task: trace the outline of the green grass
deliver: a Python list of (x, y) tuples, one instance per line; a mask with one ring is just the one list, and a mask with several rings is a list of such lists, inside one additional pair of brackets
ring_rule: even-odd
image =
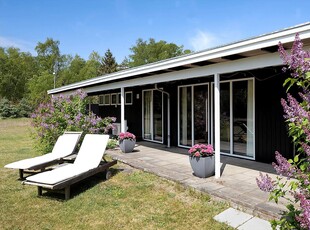
[(73, 186), (72, 191), (73, 198), (67, 201), (60, 200), (58, 195), (48, 194), (37, 198), (37, 188), (33, 186), (23, 186), (18, 179), (18, 170), (13, 170), (2, 168), (5, 164), (40, 154), (33, 150), (33, 140), (29, 137), (30, 129), (30, 121), (26, 119), (9, 120), (0, 120), (0, 176), (1, 180), (0, 187), (0, 229), (231, 229), (226, 225), (214, 221), (213, 217), (227, 208), (227, 204), (211, 201), (208, 196), (184, 188), (180, 185), (160, 178), (154, 175), (135, 170), (125, 165), (119, 164), (113, 169), (113, 177), (107, 181), (103, 179), (105, 175), (100, 174)]

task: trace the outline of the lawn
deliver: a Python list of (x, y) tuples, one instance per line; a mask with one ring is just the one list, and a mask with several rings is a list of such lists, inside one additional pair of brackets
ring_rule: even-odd
[(113, 177), (107, 181), (103, 179), (105, 175), (100, 174), (75, 185), (72, 189), (72, 199), (65, 201), (58, 196), (48, 194), (42, 197), (37, 197), (37, 188), (33, 186), (23, 186), (18, 179), (18, 170), (5, 169), (3, 165), (17, 160), (39, 155), (33, 148), (34, 143), (29, 134), (31, 130), (29, 119), (12, 119), (0, 120), (0, 175), (1, 179), (0, 190), (0, 229), (7, 229), (232, 229), (226, 225), (215, 221), (213, 217), (227, 208), (227, 204), (210, 200), (208, 196), (184, 188), (179, 184), (162, 179), (154, 175), (136, 170), (119, 163), (113, 170)]

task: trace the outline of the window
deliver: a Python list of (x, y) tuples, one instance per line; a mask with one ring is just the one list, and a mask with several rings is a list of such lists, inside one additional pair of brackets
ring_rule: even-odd
[(128, 105), (132, 105), (133, 103), (133, 101), (132, 92), (126, 92), (125, 95), (125, 104)]
[(99, 105), (104, 105), (104, 95), (99, 95)]
[(196, 85), (180, 86), (178, 90), (179, 99), (178, 100), (178, 121), (179, 125), (178, 130), (179, 137), (178, 144), (179, 146), (188, 147), (198, 144), (204, 143), (206, 144), (210, 142), (209, 127), (209, 84), (198, 84)]
[(104, 97), (104, 105), (110, 105), (110, 94), (105, 94)]
[(220, 147), (221, 153), (247, 158), (255, 159), (255, 122), (254, 79), (243, 79), (241, 80), (225, 81), (220, 83)]
[(117, 93), (113, 93), (115, 94), (111, 94), (111, 105), (117, 105)]
[(110, 105), (110, 94), (105, 94), (103, 95), (99, 95), (99, 105)]
[(144, 90), (142, 96), (143, 94), (143, 139), (157, 142), (162, 143), (163, 143), (163, 93), (155, 90)]
[(121, 105), (121, 93), (118, 93), (117, 96), (117, 104), (120, 105)]

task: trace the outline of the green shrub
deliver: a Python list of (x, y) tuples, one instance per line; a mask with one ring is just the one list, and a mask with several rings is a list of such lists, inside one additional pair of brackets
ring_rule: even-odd
[(17, 107), (13, 104), (7, 99), (6, 98), (2, 98), (0, 101), (0, 117), (7, 118), (14, 118), (19, 117), (19, 113)]
[(109, 139), (107, 146), (107, 149), (113, 149), (117, 147), (118, 145), (118, 140), (114, 139)]

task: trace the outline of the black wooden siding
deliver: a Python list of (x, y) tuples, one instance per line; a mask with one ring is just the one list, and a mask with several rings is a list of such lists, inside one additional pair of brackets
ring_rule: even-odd
[[(255, 76), (255, 138), (255, 149), (256, 161), (269, 163), (274, 161), (275, 151), (279, 151), (283, 155), (287, 157), (292, 157), (293, 153), (293, 148), (290, 139), (288, 138), (286, 126), (283, 116), (283, 110), (280, 102), (281, 98), (286, 97), (285, 91), (282, 85), (285, 78), (284, 74), (275, 75), (275, 70), (266, 69), (252, 70), (250, 75), (247, 73), (234, 74), (229, 74), (221, 76), (221, 80), (230, 80), (238, 78), (247, 78)], [(163, 83), (157, 86), (170, 93), (170, 112), (171, 146), (177, 146), (178, 140), (178, 105), (177, 91), (179, 85), (185, 85), (209, 82), (213, 81), (213, 77), (204, 77), (195, 79)], [(142, 87), (125, 88), (125, 92), (129, 91), (133, 92), (133, 105), (125, 105), (125, 118), (127, 121), (128, 131), (133, 133), (137, 136), (138, 140), (142, 140), (142, 90), (147, 89), (154, 89), (154, 85), (140, 86)], [(114, 106), (99, 106), (98, 113), (101, 117), (108, 116), (115, 116), (118, 120), (115, 122), (120, 122), (120, 105)], [(167, 101), (165, 95), (164, 106), (164, 144), (167, 144)], [(120, 91), (108, 91), (103, 93), (117, 93)], [(277, 72), (281, 71), (278, 67)], [(139, 93), (139, 99), (136, 98)]]

